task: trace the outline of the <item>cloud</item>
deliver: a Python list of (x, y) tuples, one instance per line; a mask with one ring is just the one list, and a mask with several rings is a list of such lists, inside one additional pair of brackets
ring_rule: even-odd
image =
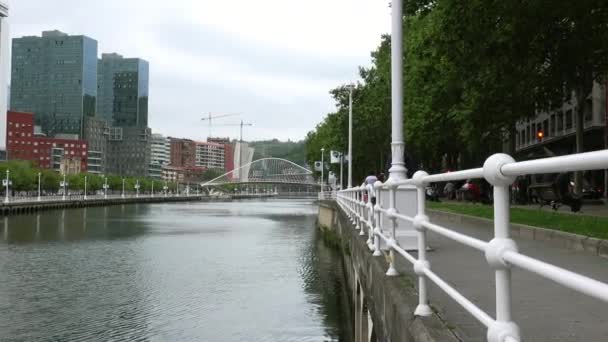
[[(328, 93), (331, 88), (357, 78), (357, 66), (369, 64), (369, 54), (379, 43), (381, 35), (390, 29), (388, 1), (368, 0), (260, 0), (204, 1), (188, 0), (159, 1), (155, 0), (115, 0), (93, 1), (71, 0), (19, 0), (11, 4), (12, 36), (39, 35), (42, 30), (59, 29), (71, 34), (84, 34), (98, 40), (100, 52), (117, 52), (126, 56), (144, 58), (150, 62), (150, 125), (154, 131), (169, 135), (203, 139), (209, 131), (199, 120), (205, 112), (242, 112), (244, 120), (252, 122), (254, 126), (246, 129), (245, 139), (300, 139), (319, 122), (326, 113), (335, 107)], [(238, 126), (214, 128), (213, 134), (237, 138)], [(224, 123), (235, 123), (239, 120), (225, 118)]]

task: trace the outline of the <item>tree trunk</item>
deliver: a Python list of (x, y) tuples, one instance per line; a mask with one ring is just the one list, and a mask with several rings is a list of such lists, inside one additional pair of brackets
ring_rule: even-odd
[[(587, 104), (586, 98), (587, 94), (582, 95), (578, 93), (577, 104), (577, 109), (575, 117), (576, 123), (576, 153), (584, 153), (584, 116)], [(583, 171), (576, 171), (575, 174), (575, 180), (574, 178), (575, 186), (574, 190), (578, 195), (582, 195), (583, 175)]]

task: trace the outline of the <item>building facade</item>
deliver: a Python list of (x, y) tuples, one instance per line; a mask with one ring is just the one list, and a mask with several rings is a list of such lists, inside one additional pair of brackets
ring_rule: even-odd
[(97, 111), (98, 115), (104, 118), (114, 126), (125, 127), (148, 127), (148, 121), (149, 65), (147, 61), (137, 58), (127, 58), (115, 53), (102, 54), (102, 58), (98, 61), (98, 94)]
[(61, 133), (78, 134), (81, 138), (83, 134), (84, 117), (93, 117), (95, 113), (97, 94), (97, 40), (81, 35), (69, 35), (59, 31), (44, 31), (41, 36), (29, 36), (13, 39), (12, 46), (12, 65), (10, 106), (12, 110), (36, 113), (36, 124), (41, 126), (43, 132), (49, 137)]
[(225, 166), (225, 145), (217, 143), (209, 142), (196, 142), (196, 155), (195, 166), (206, 169), (224, 170)]
[(151, 137), (151, 132), (150, 128), (133, 127), (110, 127), (109, 131), (108, 152), (107, 157), (108, 173), (122, 176), (143, 177), (147, 177), (150, 163)]
[(105, 174), (107, 171), (107, 161), (109, 134), (110, 128), (106, 120), (90, 117), (85, 118), (84, 138), (88, 143), (88, 172), (96, 174)]
[[(216, 143), (224, 145), (224, 168), (225, 172), (229, 172), (234, 170), (234, 147), (229, 137), (223, 138), (219, 138), (208, 138), (207, 141)], [(230, 177), (233, 175), (231, 174), (228, 176)]]
[(149, 168), (149, 176), (158, 179), (162, 178), (162, 174), (163, 166), (169, 165), (171, 156), (171, 147), (170, 140), (166, 137), (160, 134), (152, 134), (151, 139), (150, 165)]
[(44, 169), (51, 169), (60, 172), (75, 173), (87, 171), (88, 155), (88, 145), (87, 141), (78, 139), (56, 138), (52, 138), (43, 136), (36, 136), (34, 132), (35, 123), (34, 114), (21, 112), (9, 111), (7, 114), (7, 138), (6, 142), (7, 148), (7, 160), (24, 160), (33, 162), (38, 167)]
[(171, 154), (170, 161), (170, 165), (174, 167), (196, 167), (196, 148), (197, 144), (195, 141), (188, 139), (170, 138), (170, 150)]
[[(8, 3), (2, 0), (0, 0), (0, 122), (6, 122), (6, 115), (8, 107), (8, 97), (4, 90), (8, 90), (9, 60), (10, 55), (8, 15), (9, 11)], [(5, 148), (6, 136), (6, 132), (5, 127), (0, 127), (0, 149)]]
[[(564, 103), (550, 112), (538, 113), (534, 118), (516, 123), (516, 139), (515, 146), (517, 155), (544, 156), (548, 153), (552, 155), (561, 155), (575, 153), (575, 146), (576, 118), (578, 107), (577, 100), (573, 99), (569, 102)], [(606, 87), (595, 82), (591, 95), (587, 99), (587, 110), (584, 116), (584, 151), (590, 151), (604, 148), (604, 130), (606, 126), (607, 104)]]

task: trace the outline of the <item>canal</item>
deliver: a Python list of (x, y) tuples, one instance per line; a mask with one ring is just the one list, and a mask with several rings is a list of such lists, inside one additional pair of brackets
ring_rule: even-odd
[(256, 202), (143, 204), (52, 211), (29, 215), (4, 217), (0, 248), (0, 341), (350, 341), (347, 316), (340, 259), (322, 243), (315, 228), (317, 206), (311, 202), (271, 200)]

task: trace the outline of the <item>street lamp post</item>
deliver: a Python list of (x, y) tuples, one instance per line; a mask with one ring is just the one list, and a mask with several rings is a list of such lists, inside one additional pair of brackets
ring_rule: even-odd
[(3, 184), (5, 187), (5, 196), (4, 203), (8, 203), (10, 202), (9, 197), (9, 188), (12, 184), (12, 182), (10, 180), (10, 170), (7, 169), (6, 172), (6, 179), (3, 180)]
[(63, 189), (62, 200), (64, 201), (66, 200), (66, 196), (68, 188), (68, 183), (66, 180), (66, 174), (64, 173), (63, 177), (63, 181), (60, 182), (60, 187), (64, 188)]
[(348, 137), (348, 181), (347, 188), (352, 188), (352, 137), (353, 125), (352, 102), (352, 96), (354, 85), (348, 85), (349, 93), (349, 123), (348, 128), (349, 126)]
[(151, 186), (151, 197), (154, 197), (154, 181), (152, 181)]
[(391, 167), (389, 170), (389, 180), (398, 181), (407, 178), (407, 171), (404, 161), (404, 155), (405, 147), (403, 139), (403, 76), (402, 72), (403, 68), (403, 42), (402, 37), (403, 33), (402, 0), (392, 0), (392, 23), (391, 46), (391, 89), (392, 111), (391, 115), (392, 121), (391, 131), (392, 133), (391, 154), (392, 158)]
[(190, 191), (190, 184), (188, 181), (186, 189), (186, 195), (188, 198)]
[(122, 187), (121, 198), (123, 198), (124, 200), (125, 196), (125, 180), (123, 177), (122, 182)]
[(166, 180), (163, 187), (164, 193), (164, 197), (167, 197), (167, 192), (168, 188)]
[(104, 199), (107, 199), (107, 193), (109, 186), (107, 183), (107, 177), (105, 177), (105, 180), (103, 185), (104, 193)]
[(41, 201), (41, 172), (38, 172), (38, 192), (37, 201)]
[(136, 191), (136, 198), (139, 198), (139, 192), (140, 186), (139, 181), (137, 178), (136, 183), (134, 187)]
[(321, 166), (321, 191), (323, 191), (324, 179), (324, 148), (321, 148), (322, 155)]
[(87, 177), (85, 174), (84, 183), (84, 200), (87, 200)]

